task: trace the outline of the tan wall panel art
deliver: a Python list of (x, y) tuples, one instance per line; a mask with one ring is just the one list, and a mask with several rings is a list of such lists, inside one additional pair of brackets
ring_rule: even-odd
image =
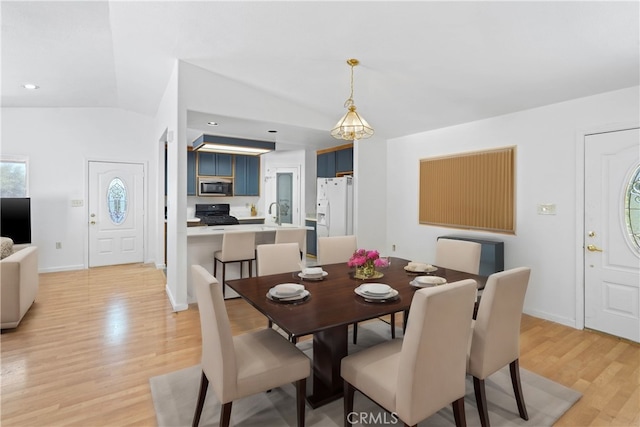
[(420, 160), (419, 206), (419, 223), (465, 229), (473, 229), (515, 234), (515, 147), (507, 147), (499, 149), (442, 157), (424, 159)]

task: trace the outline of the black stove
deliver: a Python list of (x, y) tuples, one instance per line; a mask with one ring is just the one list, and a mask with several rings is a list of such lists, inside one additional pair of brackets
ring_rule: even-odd
[(201, 222), (209, 226), (218, 225), (235, 225), (240, 223), (236, 217), (229, 215), (230, 211), (230, 204), (195, 204), (195, 217), (200, 218)]

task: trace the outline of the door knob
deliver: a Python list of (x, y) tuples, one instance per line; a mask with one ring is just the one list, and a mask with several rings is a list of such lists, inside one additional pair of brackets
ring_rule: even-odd
[(590, 245), (587, 245), (587, 249), (592, 252), (603, 252), (603, 250), (592, 244), (588, 244)]
[(95, 225), (97, 223), (95, 221), (91, 221), (90, 223), (91, 225)]

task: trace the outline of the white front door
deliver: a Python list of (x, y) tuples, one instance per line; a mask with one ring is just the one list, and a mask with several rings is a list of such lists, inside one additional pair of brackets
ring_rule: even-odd
[(640, 133), (638, 129), (633, 129), (585, 136), (585, 228), (584, 233), (585, 327), (635, 341), (640, 343), (640, 250), (638, 246), (640, 235), (636, 235), (640, 218), (640, 183), (638, 173), (640, 162)]
[(142, 262), (143, 258), (144, 226), (144, 165), (137, 163), (122, 163), (89, 161), (89, 267)]

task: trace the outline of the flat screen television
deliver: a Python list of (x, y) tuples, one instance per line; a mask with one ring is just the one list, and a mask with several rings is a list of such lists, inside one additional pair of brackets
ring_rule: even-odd
[(11, 238), (15, 244), (31, 243), (31, 228), (30, 205), (30, 198), (0, 198), (0, 235)]

